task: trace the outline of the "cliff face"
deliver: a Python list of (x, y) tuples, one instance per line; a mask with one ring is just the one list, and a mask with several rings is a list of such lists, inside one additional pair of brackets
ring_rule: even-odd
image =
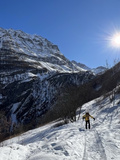
[(41, 116), (47, 112), (52, 106), (56, 100), (59, 92), (62, 87), (73, 85), (79, 85), (87, 82), (94, 77), (92, 73), (87, 71), (87, 72), (83, 69), (76, 65), (71, 62), (61, 54), (57, 46), (53, 44), (46, 39), (36, 35), (30, 35), (25, 33), (21, 31), (7, 30), (0, 28), (0, 110), (6, 111), (7, 115), (11, 118), (13, 122), (20, 122), (27, 123), (32, 119), (37, 116)]

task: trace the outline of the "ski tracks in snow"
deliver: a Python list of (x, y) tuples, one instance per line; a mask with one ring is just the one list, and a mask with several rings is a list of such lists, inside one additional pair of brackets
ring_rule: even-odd
[(103, 146), (101, 138), (99, 135), (97, 130), (86, 130), (85, 133), (85, 141), (84, 148), (83, 159), (81, 160), (107, 160), (104, 146)]
[(102, 141), (100, 136), (97, 130), (95, 128), (95, 132), (96, 144), (98, 144), (98, 148), (100, 152), (101, 158), (102, 159), (107, 160), (106, 152)]
[(83, 159), (81, 160), (87, 160), (88, 158), (87, 152), (86, 139), (86, 133), (85, 131), (85, 135), (84, 140), (85, 138), (84, 148)]
[[(108, 160), (107, 158), (105, 149), (100, 135), (96, 129), (86, 130), (78, 129), (76, 125), (72, 125), (72, 127), (71, 129), (65, 128), (60, 129), (59, 132), (56, 132), (56, 130), (54, 130), (49, 134), (42, 138), (39, 142), (39, 143), (28, 144), (30, 153), (27, 159), (28, 160), (73, 160)], [(52, 158), (52, 159), (50, 158), (51, 156)]]
[(39, 142), (31, 143), (33, 144), (28, 144), (30, 153), (27, 159), (25, 160), (118, 160), (120, 159), (119, 152), (119, 147), (118, 143), (120, 142), (118, 133), (112, 131), (111, 135), (110, 136), (110, 131), (105, 130), (101, 131), (99, 128), (87, 130), (79, 129), (79, 125), (73, 124), (70, 127), (69, 124), (66, 128), (66, 126), (60, 128), (58, 132), (54, 129), (48, 134), (46, 133)]
[(119, 152), (120, 148), (120, 142), (119, 131), (114, 129), (112, 130), (106, 129), (106, 127), (101, 129), (101, 125), (100, 127), (96, 127), (96, 129), (84, 130), (83, 128), (84, 126), (80, 124), (80, 121), (74, 123), (65, 125), (58, 128), (55, 128), (51, 126), (44, 126), (40, 128), (33, 130), (29, 131), (29, 132), (22, 135), (21, 138), (15, 138), (5, 143), (9, 144), (1, 148), (0, 149), (0, 153), (1, 155), (0, 160), (120, 160), (120, 156)]

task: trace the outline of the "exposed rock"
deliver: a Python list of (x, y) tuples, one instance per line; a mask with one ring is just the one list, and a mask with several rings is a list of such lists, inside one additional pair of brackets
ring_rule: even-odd
[(26, 123), (31, 122), (29, 121), (37, 116), (41, 116), (47, 112), (52, 106), (56, 100), (59, 92), (62, 87), (76, 85), (80, 85), (87, 82), (94, 77), (92, 73), (84, 70), (77, 66), (76, 66), (61, 54), (57, 46), (48, 41), (48, 40), (36, 35), (30, 35), (25, 33), (21, 31), (7, 30), (0, 28), (0, 89), (0, 110), (6, 111), (7, 115), (14, 121)]

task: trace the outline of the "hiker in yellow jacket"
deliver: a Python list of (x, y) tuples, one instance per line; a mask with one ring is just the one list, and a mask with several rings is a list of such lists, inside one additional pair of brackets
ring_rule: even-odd
[(85, 112), (87, 113), (83, 116), (83, 120), (84, 118), (86, 122), (85, 126), (87, 130), (87, 125), (89, 125), (89, 130), (90, 128), (90, 122), (89, 117), (93, 118), (95, 121), (95, 118), (88, 113), (90, 112)]

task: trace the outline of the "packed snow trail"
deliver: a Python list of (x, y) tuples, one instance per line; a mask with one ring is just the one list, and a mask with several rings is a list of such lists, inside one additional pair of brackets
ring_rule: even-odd
[(97, 119), (95, 121), (91, 119), (91, 129), (85, 130), (85, 123), (82, 119), (82, 116), (77, 122), (71, 123), (58, 127), (54, 127), (56, 123), (52, 123), (47, 125), (27, 132), (18, 137), (13, 138), (4, 142), (0, 144), (1, 145), (0, 150), (0, 160), (120, 160), (120, 95), (118, 95), (115, 100), (115, 104), (110, 103), (109, 98), (103, 99), (101, 98), (99, 102), (95, 100), (88, 103), (83, 106), (81, 116), (84, 115), (85, 108), (89, 108), (89, 113)]
[(104, 159), (102, 160), (107, 160), (104, 147), (103, 147), (101, 139), (98, 134), (97, 131), (93, 130), (89, 131), (87, 131), (85, 137), (85, 142), (86, 140), (85, 144), (85, 148), (84, 153), (83, 160), (87, 160), (91, 159), (89, 160), (94, 159), (94, 160), (96, 159), (100, 160)]

